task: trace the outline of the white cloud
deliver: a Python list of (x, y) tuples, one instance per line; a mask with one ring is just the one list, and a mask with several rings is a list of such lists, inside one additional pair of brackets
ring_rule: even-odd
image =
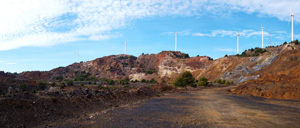
[[(265, 15), (278, 18), (278, 19), (288, 21), (290, 12), (287, 7), (291, 8), (295, 14), (295, 21), (300, 22), (300, 17), (296, 17), (300, 14), (299, 5), (300, 7), (300, 1), (292, 0), (281, 1), (269, 0), (245, 0), (241, 1), (235, 0), (188, 0), (190, 1), (182, 0), (126, 0), (118, 1), (120, 0), (98, 1), (90, 0), (80, 1), (58, 0), (33, 0), (29, 1), (25, 0), (15, 0), (11, 1), (7, 0), (2, 0), (0, 3), (0, 14), (1, 18), (0, 23), (0, 50), (8, 50), (28, 46), (44, 46), (53, 45), (80, 40), (103, 40), (116, 37), (116, 33), (112, 33), (112, 30), (123, 28), (130, 24), (134, 20), (141, 19), (146, 17), (157, 16), (177, 15), (182, 16), (200, 16), (206, 13), (216, 14), (221, 16), (235, 12), (255, 13), (263, 16)], [(235, 32), (231, 31), (214, 31), (208, 35), (200, 33), (194, 33), (195, 36), (234, 36)], [(186, 32), (178, 33), (181, 35), (191, 35), (187, 30)], [(254, 35), (258, 33), (251, 33)]]
[(294, 39), (295, 37), (294, 41), (295, 39), (300, 39), (300, 35), (294, 35)]
[(0, 63), (3, 63), (5, 61), (0, 61)]
[[(239, 33), (241, 37), (242, 36), (248, 37), (261, 35), (262, 33), (261, 31), (247, 30), (240, 31), (236, 31), (220, 30), (212, 30), (211, 33), (194, 33), (191, 35), (196, 36), (214, 36), (212, 37), (219, 36), (223, 36), (221, 37), (228, 36), (233, 37), (237, 35), (237, 33)], [(268, 32), (264, 32), (264, 35), (269, 35), (269, 33)]]
[(198, 33), (194, 33), (191, 35), (196, 36), (216, 36), (211, 34)]

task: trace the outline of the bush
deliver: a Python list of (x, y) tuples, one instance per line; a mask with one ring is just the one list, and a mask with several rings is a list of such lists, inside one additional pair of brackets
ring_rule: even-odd
[(114, 85), (115, 83), (115, 81), (113, 80), (109, 80), (108, 84), (110, 85)]
[(193, 84), (190, 86), (196, 88), (197, 86), (197, 84)]
[(230, 85), (230, 82), (229, 81), (225, 81), (225, 85)]
[(48, 85), (44, 82), (40, 81), (38, 84), (38, 89), (41, 90), (45, 90), (46, 89), (46, 85)]
[(300, 43), (299, 42), (298, 39), (294, 41), (296, 45)]
[(26, 86), (25, 85), (21, 85), (20, 87), (20, 91), (22, 91), (22, 92), (26, 90)]
[(67, 85), (69, 86), (73, 86), (74, 85), (72, 80), (68, 80), (70, 81), (67, 81)]
[(198, 81), (198, 86), (204, 86), (208, 85), (208, 79), (204, 77), (201, 77)]
[(201, 81), (208, 82), (208, 79), (206, 77), (202, 77), (198, 80)]
[(56, 85), (56, 83), (54, 82), (50, 85), (53, 87), (57, 86)]
[(63, 81), (61, 84), (61, 89), (65, 88), (66, 86), (66, 85)]
[(187, 71), (183, 73), (175, 79), (175, 81), (171, 84), (177, 87), (184, 87), (188, 85), (190, 85), (194, 83), (195, 79), (191, 73), (192, 72)]
[(142, 83), (146, 83), (146, 80), (144, 79), (141, 80)]
[(32, 88), (31, 93), (36, 93), (36, 91), (37, 90), (33, 89)]
[(81, 85), (83, 88), (84, 84), (85, 83), (80, 83), (80, 87)]
[(198, 86), (206, 86), (208, 83), (204, 81), (199, 81), (198, 84)]
[(219, 79), (215, 81), (215, 83), (224, 84), (225, 84), (225, 80)]

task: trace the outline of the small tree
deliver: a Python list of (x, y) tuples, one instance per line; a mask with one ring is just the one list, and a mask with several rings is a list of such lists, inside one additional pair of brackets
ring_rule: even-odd
[(295, 39), (295, 43), (296, 45), (299, 44), (298, 38), (296, 41)]
[(198, 81), (198, 86), (204, 86), (208, 85), (208, 79), (203, 76), (204, 77), (201, 77)]
[(183, 73), (175, 79), (175, 81), (171, 84), (177, 87), (184, 87), (188, 85), (190, 85), (194, 83), (195, 79), (191, 73), (192, 72), (187, 71)]

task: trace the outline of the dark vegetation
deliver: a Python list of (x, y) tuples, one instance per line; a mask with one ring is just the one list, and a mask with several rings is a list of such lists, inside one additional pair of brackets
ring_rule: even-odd
[(252, 48), (244, 51), (244, 53), (243, 51), (241, 55), (239, 54), (238, 54), (235, 56), (241, 57), (245, 57), (258, 56), (268, 51), (266, 49), (262, 49), (262, 48), (257, 47), (255, 48), (254, 49)]
[(195, 79), (191, 73), (192, 72), (187, 71), (183, 73), (175, 79), (175, 80), (172, 84), (173, 86), (178, 87), (185, 87), (185, 86), (194, 84), (195, 80)]
[(191, 57), (187, 54), (182, 55), (178, 54), (174, 51), (173, 50), (173, 54), (178, 58), (189, 58)]
[(195, 79), (189, 71), (187, 71), (178, 76), (172, 84), (173, 86), (178, 87), (185, 87), (189, 85), (193, 87), (202, 86), (213, 86), (213, 84), (211, 83), (215, 83), (223, 85), (228, 85), (233, 84), (233, 82), (225, 81), (227, 80), (218, 79), (213, 81), (213, 82), (209, 82), (207, 78), (203, 76), (199, 78), (200, 79), (195, 81)]

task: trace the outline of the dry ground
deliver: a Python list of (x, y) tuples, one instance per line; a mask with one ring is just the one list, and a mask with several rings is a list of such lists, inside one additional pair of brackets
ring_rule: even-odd
[[(227, 87), (223, 88), (219, 88), (205, 89), (197, 91), (191, 91), (179, 93), (164, 93), (161, 97), (157, 97), (132, 104), (113, 108), (89, 114), (83, 117), (75, 119), (71, 119), (60, 122), (49, 124), (46, 126), (61, 127), (101, 127), (105, 128), (128, 127), (202, 127), (281, 127), (300, 127), (300, 102), (298, 101), (279, 100), (267, 99), (259, 97), (234, 95), (228, 94), (228, 90), (234, 87)], [(46, 127), (44, 125), (39, 127)]]

